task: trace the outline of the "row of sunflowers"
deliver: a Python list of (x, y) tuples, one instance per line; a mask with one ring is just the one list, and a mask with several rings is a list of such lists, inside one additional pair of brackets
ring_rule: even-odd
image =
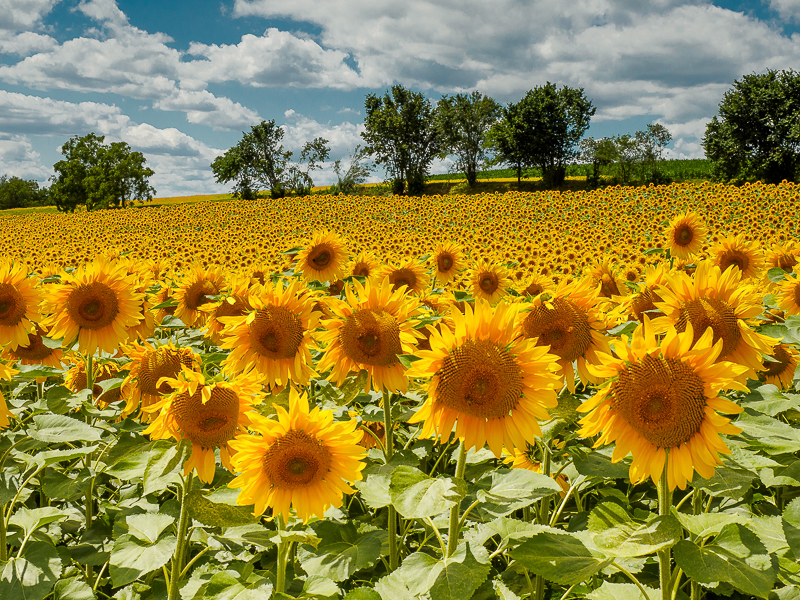
[[(378, 210), (398, 228), (368, 248), (369, 227), (349, 238), (306, 208), (309, 226), (329, 228), (302, 239), (296, 221), (286, 244), (263, 257), (242, 243), (219, 265), (220, 249), (192, 263), (164, 238), (149, 244), (131, 225), (149, 209), (133, 209), (111, 216), (77, 215), (92, 236), (87, 219), (116, 219), (123, 236), (113, 242), (119, 250), (98, 256), (60, 254), (74, 241), (54, 238), (46, 251), (30, 252), (27, 219), (13, 218), (15, 246), (0, 266), (0, 427), (5, 428), (0, 445), (0, 596), (12, 598), (384, 598), (696, 598), (723, 595), (791, 598), (800, 593), (800, 500), (797, 371), (800, 332), (800, 244), (764, 214), (748, 218), (747, 197), (789, 212), (798, 195), (792, 184), (738, 188), (666, 186), (562, 198), (538, 194), (424, 199), (452, 229), (459, 203), (485, 203), (471, 218), (508, 226), (502, 235), (474, 228), (468, 236), (408, 245), (436, 230), (417, 231), (420, 209), (389, 198)], [(619, 219), (616, 227), (597, 239), (573, 228), (532, 239), (548, 219), (557, 222), (565, 205), (577, 220), (650, 210), (661, 225), (648, 232), (638, 220)], [(227, 232), (213, 218), (197, 227), (204, 249)], [(703, 203), (706, 210), (668, 215), (676, 196)], [(500, 219), (491, 207), (528, 207)], [(729, 228), (744, 218), (753, 220), (743, 234)], [(340, 216), (346, 199), (326, 200)], [(172, 221), (174, 236), (188, 235), (180, 221)], [(226, 211), (272, 210), (232, 204)], [(261, 232), (245, 230), (240, 237), (251, 241)], [(497, 244), (520, 236), (510, 249)]]

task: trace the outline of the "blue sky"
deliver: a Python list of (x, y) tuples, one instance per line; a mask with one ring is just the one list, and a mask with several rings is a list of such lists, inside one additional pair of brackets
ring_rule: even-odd
[[(547, 81), (583, 88), (598, 109), (588, 134), (596, 137), (636, 131), (649, 122), (661, 122), (672, 132), (671, 157), (702, 157), (701, 137), (723, 94), (741, 75), (768, 69), (800, 69), (800, 0), (725, 1), (681, 0), (544, 0), (61, 0), (0, 0), (0, 173), (46, 181), (66, 139), (93, 131), (111, 141), (123, 140), (144, 154), (156, 174), (151, 181), (161, 196), (227, 191), (214, 181), (209, 164), (262, 119), (274, 119), (285, 128), (284, 146), (294, 150), (318, 135), (331, 141), (331, 159), (346, 158), (360, 139), (365, 94), (382, 93), (397, 82), (436, 98), (477, 89), (503, 103), (518, 100), (528, 90)], [(321, 185), (334, 178), (329, 168), (314, 178)], [(435, 171), (445, 171), (447, 162), (434, 165)]]

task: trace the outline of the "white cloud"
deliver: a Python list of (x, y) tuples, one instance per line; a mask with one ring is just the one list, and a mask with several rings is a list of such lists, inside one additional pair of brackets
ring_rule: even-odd
[(31, 142), (26, 136), (14, 135), (12, 136), (0, 136), (0, 174), (43, 181), (51, 174), (52, 170), (42, 166), (39, 153), (34, 150)]
[(35, 53), (51, 50), (57, 45), (56, 40), (49, 36), (32, 32), (25, 32), (14, 34), (0, 29), (0, 53), (13, 54), (21, 56), (28, 56)]
[(0, 0), (0, 30), (21, 31), (26, 31), (31, 29), (38, 25), (42, 18), (51, 11), (54, 6), (60, 0)]
[(787, 20), (791, 20), (796, 22), (800, 22), (800, 0), (768, 0), (770, 6), (773, 10), (777, 11), (782, 18)]
[(315, 120), (297, 113), (290, 109), (284, 115), (288, 123), (283, 126), (285, 133), (282, 143), (284, 147), (295, 152), (296, 157), (304, 144), (318, 137), (326, 139), (331, 150), (330, 157), (330, 162), (340, 158), (344, 158), (352, 152), (356, 145), (364, 143), (359, 134), (364, 131), (363, 123), (356, 124), (349, 122), (345, 122), (335, 125), (319, 123)]
[(0, 131), (32, 135), (83, 135), (89, 132), (108, 133), (122, 131), (130, 121), (129, 117), (123, 115), (120, 108), (112, 105), (92, 102), (75, 103), (4, 91), (0, 90)]
[(156, 101), (152, 106), (157, 109), (168, 111), (185, 111), (189, 122), (208, 126), (216, 130), (227, 130), (247, 127), (259, 123), (261, 119), (258, 113), (226, 98), (220, 98), (204, 90), (198, 91), (176, 90), (172, 95)]
[(88, 0), (80, 3), (77, 9), (89, 17), (97, 21), (106, 22), (117, 27), (122, 27), (128, 25), (128, 18), (119, 8), (115, 0)]

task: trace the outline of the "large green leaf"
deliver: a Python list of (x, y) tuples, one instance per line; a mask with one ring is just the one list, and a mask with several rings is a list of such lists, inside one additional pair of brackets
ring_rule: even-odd
[[(587, 594), (586, 598), (590, 600), (647, 600), (640, 590), (635, 584), (629, 583), (612, 583), (605, 580), (598, 588)], [(649, 600), (657, 600), (660, 596), (660, 591), (644, 586)]]
[(62, 563), (59, 553), (52, 544), (41, 541), (32, 541), (25, 546), (24, 558), (11, 558), (3, 567), (0, 577), (0, 599), (5, 600), (41, 600), (49, 594), (60, 575), (62, 570)]
[(18, 476), (6, 471), (0, 471), (0, 507), (3, 506), (15, 496), (18, 491), (20, 482)]
[(87, 583), (76, 578), (59, 580), (55, 585), (54, 590), (54, 600), (95, 600), (96, 596), (93, 590)]
[(677, 518), (672, 515), (664, 515), (655, 518), (645, 523), (635, 521), (619, 524), (594, 535), (593, 539), (597, 547), (608, 556), (622, 557), (629, 558), (646, 556), (673, 546), (683, 537), (683, 529)]
[(29, 434), (32, 438), (43, 442), (52, 443), (74, 442), (78, 441), (85, 442), (92, 442), (101, 440), (101, 431), (81, 421), (63, 415), (43, 414), (33, 416), (34, 426), (30, 428)]
[(516, 548), (510, 551), (510, 556), (532, 572), (550, 581), (564, 585), (571, 585), (579, 583), (592, 576), (610, 563), (611, 559), (597, 557), (577, 538), (567, 533), (542, 532), (529, 539)]
[(65, 461), (70, 461), (80, 457), (92, 454), (100, 446), (96, 444), (95, 445), (63, 450), (50, 450), (38, 452), (31, 457), (31, 463), (39, 465), (50, 465)]
[(479, 510), (495, 517), (505, 516), (514, 511), (530, 505), (538, 499), (552, 495), (562, 490), (551, 477), (525, 469), (498, 469), (489, 473), (476, 483), (477, 489), (476, 497), (481, 503)]
[(214, 502), (207, 498), (202, 490), (193, 490), (186, 497), (187, 508), (191, 517), (207, 526), (216, 527), (228, 527), (245, 525), (258, 522), (260, 520), (253, 516), (253, 506), (239, 506)]
[(616, 463), (612, 463), (610, 457), (603, 453), (595, 451), (582, 458), (575, 459), (574, 466), (579, 473), (587, 477), (596, 477), (618, 479), (627, 479), (629, 476), (630, 462), (625, 460)]
[(672, 550), (677, 565), (684, 570), (687, 576), (701, 583), (725, 582), (744, 593), (767, 599), (776, 579), (776, 560), (769, 555), (766, 548), (756, 535), (740, 524), (734, 523), (725, 526), (713, 542), (701, 547), (688, 540), (682, 540)]
[(341, 524), (323, 520), (312, 527), (321, 540), (315, 550), (305, 545), (298, 548), (297, 555), (303, 568), (308, 574), (326, 577), (334, 581), (343, 581), (351, 577), (355, 571), (374, 565), (381, 555), (383, 545), (387, 544), (387, 533), (383, 530), (376, 530), (360, 535), (352, 523)]
[(696, 515), (678, 512), (677, 515), (682, 525), (692, 534), (698, 536), (702, 540), (711, 536), (718, 535), (724, 526), (734, 523), (746, 524), (750, 517), (744, 514), (732, 513), (703, 513)]
[(126, 522), (128, 526), (128, 533), (146, 544), (155, 544), (165, 529), (175, 523), (175, 518), (169, 515), (161, 513), (154, 514), (148, 513), (143, 514), (134, 514), (126, 516)]
[(146, 543), (129, 534), (125, 534), (116, 539), (111, 552), (110, 563), (110, 574), (114, 588), (133, 582), (141, 576), (161, 567), (167, 563), (174, 553), (177, 543), (176, 537), (170, 534), (166, 534), (153, 544)]
[(742, 406), (770, 416), (774, 416), (782, 412), (796, 407), (796, 402), (784, 395), (775, 385), (770, 384), (766, 384), (756, 388), (737, 402)]
[(49, 471), (42, 479), (42, 488), (46, 496), (50, 498), (70, 500), (84, 493), (88, 487), (94, 476), (92, 470), (85, 468), (75, 475), (68, 475), (60, 471), (56, 470)]
[(151, 454), (143, 475), (143, 494), (148, 494), (165, 490), (169, 485), (180, 481), (181, 467), (191, 452), (192, 445), (189, 440), (185, 439), (176, 444), (169, 442), (165, 445), (157, 444)]
[(767, 487), (788, 486), (800, 486), (800, 460), (796, 460), (787, 466), (774, 468), (765, 468), (761, 470), (759, 474), (762, 481)]
[(350, 590), (341, 600), (381, 600), (380, 594), (373, 589), (368, 587), (361, 587)]
[(784, 534), (787, 542), (796, 559), (800, 561), (800, 498), (796, 498), (789, 503), (784, 511), (782, 522)]
[(273, 586), (269, 579), (253, 574), (244, 579), (238, 571), (230, 570), (210, 574), (208, 581), (199, 587), (193, 596), (183, 595), (182, 597), (194, 600), (267, 600), (272, 594)]
[(463, 481), (447, 477), (432, 478), (416, 468), (405, 466), (400, 466), (395, 469), (391, 476), (389, 489), (393, 504), (399, 513), (406, 518), (421, 518), (435, 516), (449, 509), (463, 498), (466, 494), (466, 486)]
[(464, 538), (471, 543), (473, 547), (482, 546), (492, 537), (497, 535), (501, 538), (497, 548), (516, 545), (542, 531), (550, 530), (549, 527), (505, 517), (501, 517), (486, 523), (478, 525), (464, 532)]
[(702, 478), (699, 474), (695, 473), (691, 483), (692, 486), (703, 490), (713, 496), (721, 496), (735, 499), (739, 499), (743, 497), (751, 487), (753, 482), (758, 476), (756, 472), (746, 469), (738, 467), (719, 466), (715, 468), (714, 474), (711, 478), (707, 479)]
[(54, 507), (45, 507), (30, 509), (21, 506), (12, 517), (8, 523), (20, 527), (23, 531), (24, 536), (28, 536), (34, 531), (39, 528), (69, 516), (70, 513), (60, 510)]

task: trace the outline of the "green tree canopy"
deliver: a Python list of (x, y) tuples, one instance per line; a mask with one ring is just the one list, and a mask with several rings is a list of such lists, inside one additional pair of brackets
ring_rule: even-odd
[(434, 110), (429, 100), (421, 93), (411, 91), (398, 84), (381, 97), (369, 93), (365, 100), (365, 130), (361, 135), (365, 141), (367, 152), (375, 158), (375, 162), (386, 166), (393, 180), (393, 192), (413, 195), (422, 193), (431, 163), (440, 152), (440, 143), (435, 122)]
[(714, 179), (725, 181), (743, 181), (760, 179), (769, 183), (778, 183), (784, 179), (797, 182), (800, 171), (800, 73), (790, 70), (775, 71), (770, 69), (766, 73), (746, 75), (740, 80), (735, 80), (732, 88), (725, 93), (719, 105), (718, 114), (708, 123), (702, 144), (707, 158), (714, 162)]
[(272, 198), (280, 198), (292, 191), (300, 195), (310, 193), (313, 182), (310, 175), (311, 171), (319, 168), (329, 155), (328, 141), (320, 137), (306, 143), (301, 151), (299, 164), (291, 164), (293, 152), (285, 150), (281, 143), (285, 132), (273, 119), (251, 127), (251, 132), (243, 132), (243, 137), (236, 145), (214, 160), (211, 165), (216, 181), (220, 183), (234, 182), (233, 195), (247, 199), (254, 199), (258, 191), (269, 189)]
[(436, 123), (444, 155), (455, 155), (456, 165), (459, 170), (464, 172), (469, 186), (475, 186), (478, 170), (485, 158), (487, 135), (492, 126), (498, 121), (502, 107), (493, 99), (475, 91), (470, 94), (459, 94), (452, 97), (444, 96), (436, 107)]
[(46, 205), (49, 200), (48, 188), (40, 188), (38, 182), (34, 180), (25, 180), (16, 176), (9, 177), (4, 175), (0, 177), (0, 210), (15, 208), (22, 208)]
[(55, 174), (49, 191), (59, 210), (73, 212), (77, 206), (84, 205), (90, 210), (118, 207), (124, 208), (130, 202), (152, 200), (156, 190), (146, 181), (154, 174), (153, 170), (145, 166), (146, 160), (141, 152), (133, 152), (126, 142), (114, 142), (109, 145), (103, 144), (105, 137), (90, 133), (81, 137), (75, 136), (64, 144), (61, 151), (65, 158), (54, 165)]
[(510, 103), (501, 109), (500, 120), (495, 123), (487, 134), (486, 145), (496, 154), (489, 164), (506, 164), (516, 170), (518, 180), (520, 184), (523, 169), (533, 166), (528, 148), (532, 143), (530, 139), (532, 132), (522, 119), (522, 112), (520, 103)]

